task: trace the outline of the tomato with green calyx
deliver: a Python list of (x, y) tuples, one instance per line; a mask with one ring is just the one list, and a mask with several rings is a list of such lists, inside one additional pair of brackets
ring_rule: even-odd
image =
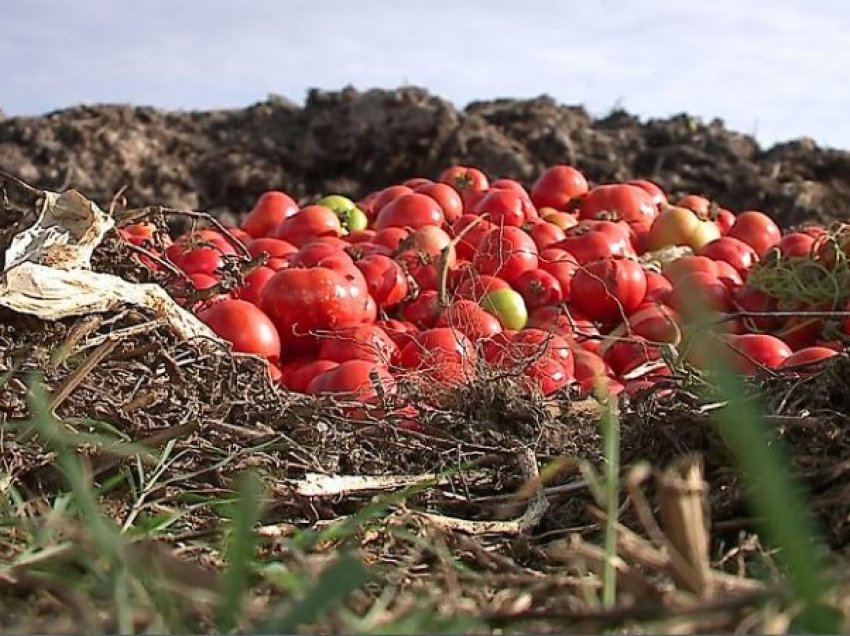
[(499, 289), (487, 293), (482, 297), (480, 304), (484, 309), (498, 318), (504, 328), (518, 330), (524, 327), (528, 319), (528, 312), (524, 301), (521, 295), (512, 289)]

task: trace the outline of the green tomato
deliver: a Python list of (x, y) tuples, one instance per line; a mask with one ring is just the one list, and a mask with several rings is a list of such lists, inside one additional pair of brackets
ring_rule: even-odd
[(520, 330), (525, 326), (528, 318), (527, 308), (521, 294), (511, 289), (499, 289), (485, 294), (479, 304), (488, 312), (495, 315), (505, 329)]
[(343, 195), (328, 195), (319, 200), (317, 204), (331, 209), (337, 216), (340, 220), (346, 233), (366, 229), (368, 223), (368, 219), (363, 211), (358, 208), (352, 200), (344, 196)]

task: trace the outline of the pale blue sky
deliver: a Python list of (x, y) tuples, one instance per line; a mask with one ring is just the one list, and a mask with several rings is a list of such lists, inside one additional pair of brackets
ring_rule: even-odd
[(806, 135), (823, 144), (850, 149), (850, 4), (843, 0), (658, 0), (651, 2), (548, 0), (241, 0), (3, 0), (0, 9), (0, 106), (8, 115), (41, 113), (83, 102), (120, 102), (180, 109), (246, 106), (275, 92), (302, 103), (308, 88), (393, 87), (406, 83), (423, 86), (461, 106), (471, 100), (504, 96), (527, 97), (548, 93), (564, 103), (584, 105), (598, 115), (618, 104), (646, 119), (685, 111), (707, 119), (719, 115), (730, 127), (755, 135), (764, 144)]

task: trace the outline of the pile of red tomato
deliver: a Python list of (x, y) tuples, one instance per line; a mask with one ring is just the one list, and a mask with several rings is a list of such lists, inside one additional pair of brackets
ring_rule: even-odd
[[(302, 207), (284, 192), (267, 191), (231, 235), (242, 242), (252, 257), (268, 257), (236, 286), (191, 308), (237, 351), (266, 357), (274, 381), (291, 391), (313, 394), (343, 394), (366, 401), (394, 393), (400, 377), (418, 377), (432, 385), (451, 386), (473, 381), (484, 371), (510, 374), (529, 389), (548, 395), (569, 387), (588, 393), (605, 377), (610, 390), (633, 392), (672, 374), (666, 352), (682, 347), (692, 325), (715, 316), (713, 338), (728, 349), (727, 361), (740, 373), (799, 367), (836, 355), (842, 348), (841, 335), (828, 333), (835, 325), (827, 319), (795, 316), (794, 310), (844, 310), (850, 290), (841, 290), (830, 305), (785, 307), (763, 288), (747, 284), (748, 275), (759, 262), (813, 258), (827, 230), (820, 227), (784, 234), (767, 215), (754, 210), (735, 214), (693, 194), (672, 203), (656, 184), (643, 180), (590, 187), (582, 173), (569, 165), (555, 165), (541, 174), (529, 192), (511, 178), (492, 181), (476, 167), (455, 166), (434, 181), (417, 177), (373, 193), (356, 202), (336, 194)], [(223, 233), (212, 229), (196, 230), (167, 245), (154, 243), (152, 226), (139, 224), (122, 229), (123, 237), (171, 262), (197, 290), (219, 286), (226, 261), (241, 258), (236, 243)], [(650, 257), (671, 246), (690, 247), (689, 254), (659, 264)], [(699, 364), (699, 346), (685, 360)]]

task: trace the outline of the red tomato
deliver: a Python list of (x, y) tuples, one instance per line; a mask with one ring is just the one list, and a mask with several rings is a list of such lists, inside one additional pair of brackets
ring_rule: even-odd
[[(733, 291), (733, 302), (738, 311), (759, 313), (768, 312), (776, 312), (778, 300), (762, 290), (748, 285), (743, 285)], [(745, 324), (750, 325), (761, 331), (771, 331), (779, 327), (782, 321), (776, 317), (768, 316), (743, 316)]]
[(344, 251), (355, 260), (363, 259), (375, 255), (391, 256), (393, 251), (385, 246), (369, 242), (363, 242), (352, 245)]
[(781, 232), (778, 226), (766, 215), (760, 212), (751, 210), (738, 214), (734, 224), (728, 232), (728, 236), (737, 238), (753, 248), (757, 254), (761, 256), (770, 248), (780, 242)]
[(201, 230), (182, 237), (166, 248), (165, 254), (170, 261), (188, 275), (195, 274), (212, 274), (224, 264), (224, 255), (232, 255), (236, 253), (234, 248), (224, 236), (217, 232), (209, 230)]
[(663, 275), (654, 271), (646, 270), (647, 290), (645, 297), (645, 302), (659, 302), (666, 303), (668, 300), (673, 290), (671, 282)]
[(578, 270), (572, 280), (571, 291), (571, 304), (579, 311), (592, 319), (607, 323), (620, 321), (643, 302), (647, 286), (645, 272), (639, 263), (626, 259), (605, 258), (588, 264)]
[(454, 166), (445, 170), (439, 177), (439, 181), (447, 184), (453, 187), (462, 195), (468, 192), (485, 191), (489, 186), (489, 182), (485, 174), (481, 171), (474, 167)]
[(633, 335), (627, 339), (614, 341), (603, 351), (603, 359), (609, 366), (616, 376), (621, 377), (640, 366), (652, 361), (659, 360), (661, 356), (658, 346), (652, 344), (642, 337), (637, 335)]
[(735, 370), (745, 374), (753, 374), (762, 367), (774, 369), (780, 366), (792, 353), (790, 348), (781, 340), (773, 336), (765, 334), (748, 334), (738, 335), (730, 334), (722, 337), (729, 347), (729, 360)]
[(322, 359), (305, 362), (298, 362), (285, 381), (285, 385), (289, 390), (299, 393), (306, 393), (309, 386), (315, 377), (324, 372), (337, 367), (340, 363)]
[(375, 215), (376, 215), (391, 202), (404, 195), (412, 193), (413, 189), (405, 185), (394, 185), (386, 188), (377, 193), (372, 206)]
[(460, 298), (479, 302), (487, 293), (501, 289), (510, 289), (510, 285), (502, 279), (497, 277), (478, 274), (474, 269), (467, 269), (455, 288), (455, 295)]
[(416, 229), (430, 225), (442, 226), (445, 219), (443, 212), (438, 203), (432, 198), (423, 194), (413, 192), (413, 193), (403, 195), (395, 199), (379, 211), (374, 223), (374, 229), (381, 230), (388, 227), (407, 227)]
[[(265, 285), (261, 306), (275, 324), (285, 349), (299, 352), (316, 348), (316, 342), (311, 334), (320, 331), (329, 331), (368, 320), (370, 312), (367, 299), (371, 300), (365, 288), (365, 282), (357, 280), (352, 273), (344, 273), (324, 267), (316, 267), (308, 269), (287, 269), (279, 271)], [(352, 271), (359, 273), (353, 266)]]
[(271, 233), (272, 237), (284, 240), (299, 248), (319, 237), (328, 236), (339, 237), (344, 233), (339, 219), (333, 211), (323, 206), (311, 205), (303, 208), (296, 214), (287, 218)]
[(695, 273), (704, 273), (713, 276), (718, 276), (717, 262), (705, 256), (686, 255), (664, 264), (662, 270), (663, 274), (669, 281), (675, 285), (678, 280)]
[(374, 242), (377, 235), (376, 230), (366, 229), (364, 230), (355, 230), (346, 235), (344, 240), (350, 244), (354, 245), (362, 243), (369, 243)]
[(436, 327), (450, 327), (457, 330), (468, 338), (472, 343), (491, 338), (503, 330), (498, 319), (486, 311), (474, 301), (462, 299), (453, 302), (441, 315), (436, 323)]
[(485, 194), (472, 208), (472, 212), (478, 215), (486, 215), (488, 220), (497, 226), (520, 226), (527, 220), (523, 207), (521, 195), (514, 190), (498, 189), (490, 189)]
[(245, 277), (245, 285), (235, 290), (234, 295), (240, 299), (251, 303), (255, 305), (260, 306), (265, 284), (272, 278), (276, 272), (269, 267), (261, 266), (256, 269)]
[(267, 237), (260, 237), (249, 242), (246, 246), (252, 257), (256, 257), (265, 252), (269, 257), (266, 263), (266, 266), (276, 271), (288, 267), (291, 260), (290, 256), (299, 250), (295, 246), (283, 240)]
[(414, 177), (403, 182), (402, 185), (406, 186), (415, 190), (421, 187), (429, 185), (435, 183), (430, 179), (422, 177)]
[(589, 392), (593, 391), (597, 382), (607, 383), (609, 377), (612, 372), (600, 355), (581, 348), (578, 348), (573, 351), (574, 355), (574, 369), (575, 377), (580, 389), (584, 392)]
[(527, 230), (537, 246), (538, 250), (543, 250), (565, 239), (566, 235), (564, 231), (556, 225), (547, 221), (542, 220), (532, 224)]
[(500, 178), (490, 183), (489, 188), (492, 189), (497, 189), (512, 190), (527, 198), (528, 193), (522, 185), (516, 180), (508, 178)]
[(279, 359), (281, 352), (281, 342), (275, 327), (269, 317), (253, 304), (244, 300), (228, 299), (213, 304), (199, 313), (199, 318), (209, 326), (216, 334), (232, 343), (233, 351), (263, 356), (274, 362)]
[(629, 332), (633, 335), (639, 336), (652, 343), (666, 343), (677, 344), (681, 341), (682, 336), (679, 318), (675, 311), (668, 306), (658, 303), (644, 303), (628, 316), (627, 322), (613, 331), (608, 335), (617, 338), (627, 337)]
[(818, 318), (811, 318), (796, 316), (790, 318), (785, 321), (781, 329), (775, 333), (779, 337), (794, 351), (813, 346), (817, 341), (823, 337), (825, 325), (823, 320)]
[(625, 184), (639, 187), (649, 194), (658, 211), (667, 206), (668, 204), (668, 200), (666, 195), (660, 186), (651, 181), (642, 179), (627, 181)]
[(427, 329), (433, 327), (438, 319), (442, 311), (439, 302), (438, 292), (434, 290), (427, 290), (422, 292), (414, 299), (404, 304), (402, 308), (402, 315), (405, 320), (410, 322), (420, 328)]
[(783, 369), (791, 369), (796, 370), (801, 367), (811, 370), (820, 363), (827, 359), (837, 356), (838, 352), (831, 348), (820, 346), (811, 346), (800, 349), (793, 353), (782, 361), (778, 368)]
[(314, 241), (302, 247), (291, 259), (291, 266), (296, 267), (310, 267), (317, 266), (321, 264), (324, 266), (330, 260), (335, 263), (349, 266), (353, 265), (353, 260), (343, 248), (337, 245), (321, 242)]
[(743, 278), (733, 266), (725, 261), (721, 260), (714, 261), (717, 267), (717, 277), (732, 291), (743, 284)]
[(537, 208), (548, 207), (561, 211), (566, 210), (572, 199), (586, 193), (588, 189), (588, 184), (586, 179), (580, 171), (568, 165), (556, 165), (549, 168), (540, 175), (533, 185), (531, 192), (531, 200)]
[(692, 194), (687, 194), (676, 202), (676, 207), (683, 207), (691, 210), (697, 213), (698, 216), (702, 218), (709, 218), (711, 203), (707, 198), (700, 195)]
[(356, 267), (363, 273), (369, 293), (381, 309), (390, 309), (396, 306), (406, 298), (409, 291), (408, 281), (404, 271), (400, 265), (389, 257), (381, 255), (373, 255), (355, 262)]
[(298, 212), (298, 205), (291, 197), (281, 191), (268, 191), (260, 196), (254, 207), (242, 221), (241, 228), (252, 237), (257, 238), (267, 236), (274, 230), (287, 218)]
[(479, 244), (478, 251), (473, 260), (474, 267), (481, 273), (499, 277), (510, 283), (515, 281), (523, 272), (537, 268), (538, 264), (537, 248), (532, 239), (518, 227), (509, 227), (489, 230)]
[(383, 329), (386, 334), (394, 341), (400, 351), (407, 343), (411, 341), (413, 336), (418, 330), (416, 326), (410, 322), (394, 319), (378, 320), (375, 324)]
[[(537, 360), (524, 369), (523, 374), (540, 392), (544, 396), (548, 396), (553, 394), (567, 386), (572, 379), (572, 372), (568, 372), (564, 363), (551, 357), (544, 357)], [(569, 362), (572, 363), (572, 357)]]
[(457, 256), (467, 260), (472, 259), (477, 251), (478, 245), (485, 235), (491, 230), (496, 228), (497, 226), (489, 221), (483, 220), (476, 214), (464, 214), (452, 225), (451, 232), (452, 236), (456, 237), (470, 225), (475, 223), (475, 226), (464, 234), (463, 238), (459, 241), (456, 247)]
[(385, 367), (370, 361), (362, 360), (349, 360), (338, 365), (315, 376), (308, 387), (308, 393), (315, 394), (345, 394), (353, 400), (364, 402), (373, 401), (378, 395), (376, 385), (381, 387), (383, 394), (391, 394), (395, 391), (396, 385), (393, 377)]
[(421, 290), (437, 290), (439, 286), (439, 260), (423, 254), (409, 250), (400, 253), (396, 257), (397, 261), (407, 273), (407, 274), (414, 282), (417, 288)]
[(729, 236), (724, 236), (709, 243), (699, 250), (697, 254), (709, 257), (714, 260), (720, 260), (725, 261), (734, 267), (744, 279), (748, 271), (758, 260), (758, 256), (752, 247), (736, 238)]
[(815, 242), (815, 237), (802, 232), (794, 232), (785, 235), (781, 238), (778, 244), (778, 248), (782, 256), (786, 258), (806, 258), (810, 256)]
[(552, 332), (570, 340), (574, 340), (584, 346), (589, 342), (596, 343), (590, 345), (590, 348), (598, 348), (598, 342), (599, 332), (593, 322), (575, 311), (570, 311), (562, 306), (548, 306), (537, 309), (530, 314), (527, 324), (527, 329), (534, 328)]
[(723, 208), (718, 208), (714, 222), (723, 236), (728, 234), (735, 222), (736, 218), (734, 214), (730, 210)]
[(584, 264), (601, 259), (614, 256), (625, 256), (633, 254), (629, 236), (625, 229), (614, 223), (604, 221), (600, 222), (584, 222), (565, 230), (566, 238), (550, 247), (563, 249), (573, 255), (580, 264)]
[[(450, 245), (452, 239), (444, 230), (439, 227), (433, 226), (425, 226), (414, 231), (403, 243), (399, 248), (401, 250), (413, 250), (433, 258), (437, 258), (441, 257), (443, 250)], [(456, 259), (455, 250), (451, 248), (449, 258), (450, 266), (454, 265)]]
[(624, 184), (609, 184), (598, 186), (590, 190), (583, 199), (579, 207), (578, 219), (591, 219), (622, 220), (630, 222), (646, 219), (651, 221), (658, 213), (652, 197), (646, 190), (636, 186)]
[(350, 360), (366, 360), (387, 365), (394, 361), (398, 354), (398, 349), (394, 341), (379, 327), (375, 325), (360, 325), (352, 327), (347, 327), (322, 336), (321, 343), (317, 358), (329, 360), (340, 363)]
[(563, 301), (569, 300), (571, 291), (571, 282), (573, 277), (579, 266), (575, 258), (568, 251), (557, 248), (547, 248), (539, 252), (538, 258), (539, 264), (539, 269), (551, 274), (558, 282), (561, 289), (561, 296)]
[(548, 305), (554, 305), (559, 303), (564, 299), (560, 284), (557, 278), (543, 269), (527, 270), (516, 279), (513, 286), (522, 296), (529, 311)]
[(426, 369), (431, 366), (446, 362), (452, 362), (465, 365), (471, 369), (475, 361), (475, 349), (467, 337), (455, 329), (443, 327), (426, 330), (415, 335), (413, 341), (405, 345), (401, 352), (399, 360), (401, 366), (410, 369)]
[(374, 240), (375, 243), (382, 245), (393, 251), (398, 250), (403, 241), (409, 237), (410, 233), (409, 229), (394, 227), (386, 228), (376, 233)]
[(706, 312), (728, 312), (731, 306), (731, 296), (729, 290), (716, 276), (703, 272), (696, 272), (680, 279), (675, 283), (670, 299), (671, 306), (687, 320), (694, 320), (705, 316)]
[(415, 192), (426, 195), (434, 199), (439, 205), (443, 211), (446, 223), (454, 223), (463, 213), (463, 202), (460, 196), (456, 190), (450, 186), (444, 183), (434, 183), (432, 182), (415, 188)]

